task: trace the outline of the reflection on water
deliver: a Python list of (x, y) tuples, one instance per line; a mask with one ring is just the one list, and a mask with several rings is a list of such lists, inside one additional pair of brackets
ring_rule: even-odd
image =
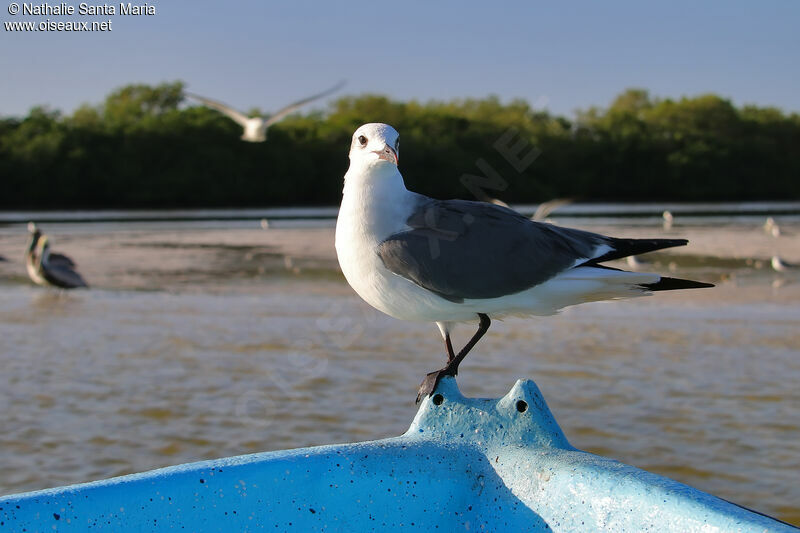
[[(393, 320), (374, 311), (356, 297), (327, 257), (289, 257), (279, 247), (227, 244), (213, 249), (190, 243), (183, 247), (166, 247), (174, 265), (151, 253), (159, 239), (147, 236), (148, 246), (119, 245), (139, 258), (102, 279), (101, 288), (70, 293), (42, 290), (13, 277), (0, 278), (0, 428), (0, 494), (109, 477), (179, 463), (266, 450), (387, 437), (404, 432), (416, 410), (413, 401), (420, 379), (445, 361), (436, 327)], [(493, 397), (504, 394), (518, 377), (535, 378), (572, 444), (679, 480), (725, 498), (800, 524), (800, 486), (795, 479), (800, 468), (800, 285), (797, 273), (780, 274), (786, 284), (773, 288), (774, 274), (731, 259), (651, 255), (645, 267), (724, 282), (714, 290), (659, 294), (652, 298), (579, 306), (553, 318), (497, 322), (464, 363), (459, 381), (465, 395)], [(472, 332), (463, 327), (455, 332), (461, 342)]]

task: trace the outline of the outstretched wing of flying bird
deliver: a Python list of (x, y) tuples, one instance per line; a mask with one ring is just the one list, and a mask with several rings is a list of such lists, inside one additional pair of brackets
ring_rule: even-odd
[(242, 126), (246, 126), (249, 119), (249, 117), (225, 104), (221, 102), (207, 98), (191, 93), (186, 92), (185, 95), (198, 101), (209, 107), (214, 109), (224, 114)]
[(335, 92), (345, 85), (345, 81), (341, 81), (334, 86), (318, 94), (313, 95), (293, 103), (281, 109), (270, 116), (266, 121), (265, 125), (268, 127), (284, 118), (286, 116), (306, 104), (329, 95)]
[(569, 198), (558, 198), (539, 204), (531, 219), (535, 221), (543, 221), (554, 211), (562, 206), (570, 204), (573, 200)]

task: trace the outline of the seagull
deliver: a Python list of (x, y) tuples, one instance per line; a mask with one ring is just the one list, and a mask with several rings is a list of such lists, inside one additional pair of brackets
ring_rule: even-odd
[(557, 198), (555, 199), (541, 203), (537, 208), (531, 218), (531, 220), (538, 221), (545, 221), (551, 213), (563, 206), (573, 202), (572, 198)]
[(70, 258), (64, 255), (50, 252), (49, 240), (34, 223), (30, 221), (28, 228), (30, 235), (30, 239), (26, 253), (26, 266), (29, 277), (38, 285), (46, 286), (50, 285), (66, 289), (85, 287), (89, 286), (75, 269), (76, 265)]
[(642, 265), (641, 261), (634, 255), (629, 255), (631, 256), (626, 257), (626, 262), (629, 268), (633, 270), (638, 270)]
[[(407, 190), (398, 167), (399, 133), (388, 124), (372, 123), (360, 126), (353, 135), (349, 156), (350, 166), (344, 177), (343, 197), (336, 225), (335, 244), (339, 264), (347, 281), (363, 300), (382, 312), (402, 320), (436, 322), (444, 341), (448, 362), (442, 369), (429, 373), (421, 385), (417, 399), (432, 394), (442, 376), (455, 376), (462, 360), (490, 327), (491, 319), (507, 316), (551, 316), (564, 307), (586, 302), (646, 295), (652, 291), (713, 286), (707, 283), (665, 277), (652, 273), (635, 273), (607, 267), (600, 263), (654, 250), (687, 244), (686, 239), (619, 239), (531, 220), (515, 211), (490, 203), (461, 200), (437, 200)], [(478, 330), (456, 355), (449, 336), (454, 324), (478, 320)]]
[(242, 140), (250, 142), (262, 142), (266, 140), (266, 132), (268, 128), (288, 115), (306, 104), (329, 95), (338, 90), (344, 85), (344, 80), (327, 90), (295, 102), (279, 110), (268, 118), (264, 118), (260, 116), (250, 117), (220, 102), (191, 93), (184, 93), (189, 97), (194, 99), (226, 115), (244, 128)]
[(777, 255), (773, 255), (770, 264), (773, 269), (778, 272), (784, 272), (798, 268), (798, 265), (786, 262)]
[(773, 217), (769, 216), (766, 220), (762, 227), (766, 233), (776, 238), (780, 237), (781, 231), (779, 226), (776, 222)]
[[(531, 217), (531, 220), (538, 221), (545, 221), (553, 211), (565, 205), (571, 204), (573, 200), (569, 198), (558, 198), (539, 204), (537, 208)], [(510, 209), (511, 207), (504, 201), (490, 196), (482, 192), (478, 194), (478, 200)]]
[(507, 203), (500, 199), (492, 197), (484, 193), (477, 195), (478, 200), (486, 202), (508, 208), (511, 208)]
[(667, 231), (671, 229), (673, 225), (674, 220), (674, 216), (672, 214), (669, 210), (665, 210), (662, 214), (662, 218), (663, 220), (662, 225), (664, 230)]

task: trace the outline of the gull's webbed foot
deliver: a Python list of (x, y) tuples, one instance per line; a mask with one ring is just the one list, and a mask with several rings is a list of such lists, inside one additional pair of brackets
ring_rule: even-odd
[(458, 354), (454, 356), (449, 334), (445, 329), (445, 341), (448, 357), (448, 363), (444, 368), (427, 374), (420, 386), (416, 402), (419, 403), (424, 396), (432, 394), (438, 385), (440, 380), (443, 376), (456, 376), (461, 362), (478, 341), (487, 331), (491, 323), (489, 316), (483, 313), (478, 313), (479, 321), (479, 328), (467, 344)]
[(417, 405), (425, 396), (431, 396), (439, 384), (439, 382), (443, 376), (454, 376), (455, 374), (451, 368), (446, 367), (444, 368), (427, 374), (420, 386), (416, 400)]

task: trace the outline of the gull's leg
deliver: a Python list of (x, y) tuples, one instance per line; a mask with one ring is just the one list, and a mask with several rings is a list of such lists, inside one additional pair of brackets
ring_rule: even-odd
[(453, 349), (452, 344), (449, 333), (447, 333), (445, 337), (445, 344), (448, 356), (448, 363), (449, 363), (454, 360), (456, 356)]
[(450, 341), (449, 331), (440, 324), (442, 323), (437, 323), (442, 331), (448, 353), (448, 364), (443, 368), (434, 372), (428, 373), (420, 386), (416, 402), (418, 403), (424, 396), (432, 394), (442, 377), (446, 375), (453, 376), (457, 375), (459, 365), (475, 345), (489, 329), (491, 322), (489, 316), (483, 313), (478, 313), (480, 321), (478, 329), (471, 339), (458, 354), (454, 356), (451, 342)]
[(452, 359), (445, 368), (445, 375), (457, 375), (459, 365), (475, 345), (488, 330), (491, 324), (491, 321), (488, 315), (481, 313), (478, 314), (480, 320), (478, 330), (455, 358)]
[(439, 328), (445, 343), (446, 350), (448, 357), (448, 363), (455, 359), (456, 356), (454, 352), (450, 336), (450, 328), (452, 327), (452, 323), (446, 322), (435, 322)]

